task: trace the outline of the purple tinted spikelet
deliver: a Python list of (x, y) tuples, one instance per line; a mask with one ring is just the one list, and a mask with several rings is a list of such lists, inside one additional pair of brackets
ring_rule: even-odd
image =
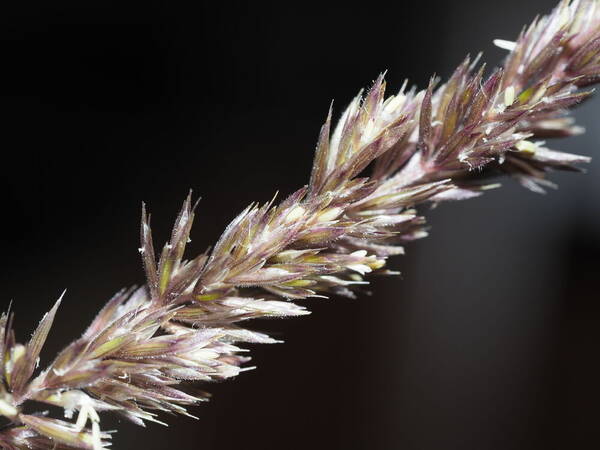
[[(472, 198), (495, 186), (489, 178), (507, 172), (536, 193), (552, 185), (544, 176), (552, 169), (571, 170), (590, 158), (548, 149), (542, 139), (580, 134), (568, 111), (591, 94), (586, 88), (600, 79), (600, 4), (598, 0), (562, 1), (550, 15), (535, 20), (514, 42), (499, 40), (495, 43), (509, 52), (503, 65), (486, 76), (484, 67), (466, 58), (444, 84), (434, 76), (426, 90), (406, 89), (386, 98), (383, 74), (366, 93), (355, 97), (333, 127), (331, 107), (320, 133), (309, 183), (280, 203), (250, 204), (227, 227), (211, 252), (186, 261), (184, 255), (196, 209), (189, 195), (176, 220), (170, 240), (159, 253), (155, 251), (148, 216), (143, 206), (140, 250), (147, 284), (139, 289), (119, 292), (107, 303), (81, 337), (66, 347), (50, 365), (36, 374), (39, 354), (55, 317), (60, 300), (42, 320), (26, 346), (15, 342), (11, 313), (0, 317), (0, 413), (6, 424), (0, 431), (0, 447), (9, 449), (104, 448), (111, 436), (101, 431), (99, 412), (110, 411), (142, 426), (147, 420), (160, 423), (159, 412), (189, 415), (186, 408), (208, 399), (208, 394), (188, 394), (186, 382), (222, 380), (238, 375), (248, 361), (240, 345), (247, 343), (276, 343), (276, 339), (241, 327), (244, 320), (265, 317), (288, 317), (308, 314), (307, 310), (292, 301), (334, 295), (354, 296), (368, 273), (393, 273), (385, 269), (387, 257), (402, 254), (404, 243), (426, 236), (425, 221), (414, 208), (424, 203)], [(29, 400), (64, 408), (65, 420), (23, 412)]]

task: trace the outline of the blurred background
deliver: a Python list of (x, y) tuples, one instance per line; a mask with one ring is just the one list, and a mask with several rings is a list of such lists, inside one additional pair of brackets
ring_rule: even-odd
[[(143, 282), (137, 242), (141, 201), (148, 202), (157, 239), (162, 243), (189, 188), (202, 197), (191, 246), (198, 253), (213, 243), (229, 220), (251, 201), (268, 201), (277, 189), (284, 196), (307, 182), (316, 136), (333, 98), (338, 112), (358, 90), (386, 69), (390, 93), (399, 88), (405, 77), (423, 87), (432, 73), (447, 77), (466, 54), (481, 52), (493, 67), (505, 55), (490, 44), (493, 38), (513, 39), (536, 14), (552, 9), (553, 0), (462, 1), (371, 2), (358, 5), (296, 2), (144, 2), (10, 2), (0, 7), (0, 92), (2, 156), (0, 182), (3, 215), (0, 305), (5, 309), (12, 298), (19, 338), (24, 340), (64, 288), (69, 288), (42, 360), (42, 366), (69, 341), (77, 337), (105, 301), (121, 287)], [(376, 280), (371, 297), (309, 301), (313, 316), (296, 320), (256, 322), (251, 326), (285, 339), (286, 344), (252, 348), (258, 369), (229, 382), (204, 387), (215, 395), (211, 402), (192, 411), (201, 419), (169, 418), (170, 430), (152, 424), (145, 430), (107, 418), (108, 428), (119, 428), (112, 447), (155, 449), (172, 447), (223, 450), (238, 448), (282, 449), (539, 449), (594, 448), (600, 446), (598, 421), (600, 317), (598, 282), (600, 275), (600, 99), (595, 99), (577, 110), (578, 121), (589, 129), (587, 135), (552, 144), (559, 149), (596, 156), (586, 175), (554, 174), (560, 189), (545, 196), (529, 193), (507, 179), (504, 188), (467, 202), (447, 204), (427, 213), (432, 236), (408, 246), (406, 255), (391, 263), (403, 276)]]

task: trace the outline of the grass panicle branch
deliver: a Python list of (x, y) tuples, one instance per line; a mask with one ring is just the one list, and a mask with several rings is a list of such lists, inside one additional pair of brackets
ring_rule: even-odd
[[(160, 412), (188, 415), (187, 407), (206, 400), (208, 396), (188, 391), (189, 382), (221, 380), (239, 375), (249, 360), (240, 346), (246, 343), (276, 343), (270, 336), (244, 328), (243, 321), (256, 318), (301, 316), (309, 311), (293, 302), (311, 297), (355, 296), (369, 273), (393, 274), (385, 268), (388, 257), (404, 253), (403, 244), (426, 236), (425, 219), (414, 209), (424, 204), (472, 198), (495, 186), (495, 177), (506, 173), (537, 193), (552, 185), (545, 174), (552, 169), (571, 170), (590, 159), (546, 148), (545, 139), (582, 133), (569, 114), (570, 109), (591, 95), (589, 87), (600, 80), (600, 4), (598, 0), (562, 1), (551, 14), (535, 20), (515, 41), (497, 40), (495, 44), (509, 51), (504, 64), (486, 76), (485, 66), (467, 57), (444, 84), (435, 76), (424, 91), (404, 85), (397, 94), (386, 97), (384, 75), (378, 77), (369, 90), (354, 97), (333, 128), (331, 108), (319, 136), (309, 183), (279, 203), (251, 204), (230, 223), (212, 250), (192, 259), (183, 259), (196, 209), (188, 196), (176, 220), (169, 242), (158, 253), (154, 248), (149, 217), (143, 207), (140, 250), (147, 284), (139, 289), (121, 291), (107, 303), (81, 337), (66, 347), (50, 365), (37, 372), (40, 352), (56, 316), (60, 299), (42, 320), (26, 345), (15, 342), (10, 312), (0, 318), (0, 413), (5, 423), (0, 430), (0, 446), (8, 449), (105, 448), (111, 436), (101, 430), (99, 413), (112, 412), (140, 425), (160, 421)], [(64, 419), (26, 412), (24, 405), (34, 401), (64, 408)]]

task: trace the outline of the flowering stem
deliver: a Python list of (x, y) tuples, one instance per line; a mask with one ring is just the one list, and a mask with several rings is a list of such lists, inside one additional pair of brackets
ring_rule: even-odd
[[(508, 173), (532, 191), (539, 192), (552, 185), (545, 176), (550, 169), (571, 170), (590, 159), (549, 149), (541, 139), (576, 135), (582, 131), (568, 114), (570, 109), (592, 94), (582, 89), (600, 80), (600, 4), (598, 0), (562, 1), (551, 14), (535, 20), (514, 42), (496, 40), (497, 45), (510, 51), (503, 65), (486, 76), (484, 67), (466, 57), (445, 84), (432, 77), (427, 90), (406, 89), (386, 98), (384, 77), (380, 75), (366, 94), (355, 96), (333, 129), (331, 108), (319, 135), (310, 182), (280, 203), (250, 204), (228, 226), (210, 253), (183, 260), (196, 210), (189, 195), (176, 220), (170, 240), (156, 255), (148, 216), (143, 206), (140, 250), (147, 282), (141, 289), (120, 291), (107, 303), (81, 337), (66, 347), (47, 368), (36, 374), (38, 359), (61, 300), (44, 317), (26, 345), (15, 342), (11, 313), (0, 317), (0, 414), (9, 424), (0, 430), (0, 446), (7, 448), (104, 448), (110, 435), (101, 431), (99, 411), (111, 411), (142, 426), (147, 420), (161, 423), (156, 414), (166, 412), (188, 415), (187, 407), (208, 399), (206, 395), (186, 393), (187, 382), (227, 379), (249, 369), (240, 343), (276, 343), (272, 337), (243, 328), (240, 323), (252, 318), (302, 316), (309, 311), (291, 301), (335, 295), (356, 296), (368, 273), (393, 274), (385, 268), (388, 257), (404, 253), (403, 244), (427, 235), (425, 221), (414, 208), (426, 204), (474, 197), (497, 185), (490, 183), (490, 177)], [(22, 406), (31, 400), (64, 408), (66, 419), (76, 418), (74, 422), (23, 412)]]

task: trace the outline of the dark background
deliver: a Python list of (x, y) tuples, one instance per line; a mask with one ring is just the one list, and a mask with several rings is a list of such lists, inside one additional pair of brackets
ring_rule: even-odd
[[(0, 284), (3, 310), (13, 298), (19, 336), (23, 341), (64, 288), (69, 288), (41, 364), (79, 334), (109, 296), (123, 286), (143, 282), (137, 239), (141, 200), (148, 202), (157, 238), (162, 242), (189, 187), (203, 197), (191, 246), (196, 253), (213, 243), (229, 220), (251, 201), (270, 199), (277, 188), (283, 196), (307, 182), (315, 139), (332, 98), (338, 110), (385, 69), (391, 93), (407, 78), (423, 87), (432, 72), (446, 77), (466, 53), (480, 52), (494, 66), (504, 54), (490, 45), (493, 38), (511, 38), (539, 12), (548, 12), (553, 1), (491, 1), (339, 4), (293, 2), (195, 2), (191, 4), (168, 2), (29, 2), (0, 8), (0, 67), (2, 234)], [(285, 338), (286, 344), (252, 348), (258, 369), (225, 383), (208, 386), (214, 401), (193, 410), (201, 419), (169, 418), (170, 430), (151, 424), (146, 430), (107, 419), (108, 427), (118, 427), (113, 448), (283, 449), (539, 449), (594, 448), (600, 445), (598, 421), (600, 311), (597, 280), (600, 275), (600, 164), (594, 162), (586, 175), (556, 174), (561, 189), (544, 197), (527, 192), (507, 179), (505, 188), (469, 202), (444, 205), (429, 213), (432, 237), (408, 246), (408, 255), (391, 263), (403, 277), (376, 280), (371, 297), (309, 301), (314, 314), (308, 318), (251, 324)], [(594, 156), (598, 149), (600, 100), (594, 99), (578, 111), (578, 121), (589, 128), (588, 134), (554, 146)]]

